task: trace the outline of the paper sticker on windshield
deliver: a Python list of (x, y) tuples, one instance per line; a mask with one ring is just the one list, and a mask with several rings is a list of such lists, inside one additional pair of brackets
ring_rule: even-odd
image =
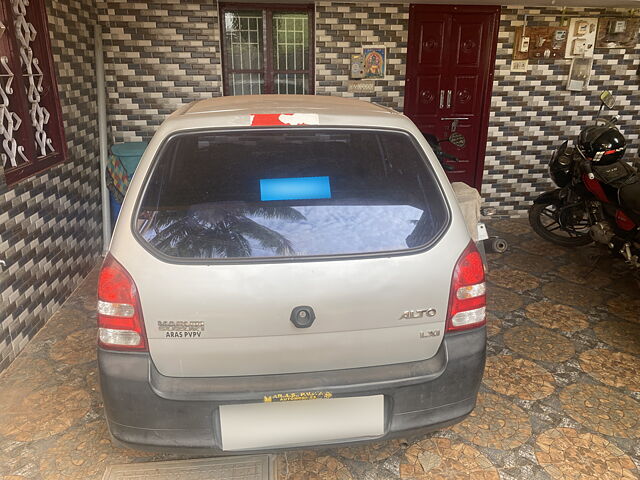
[(316, 114), (288, 113), (276, 114), (250, 114), (250, 126), (288, 126), (311, 125), (319, 125), (319, 116)]
[(286, 393), (282, 394), (280, 393), (263, 397), (263, 401), (266, 403), (282, 402), (293, 401), (312, 400), (323, 399), (329, 399), (333, 397), (333, 393), (326, 391), (321, 391), (317, 392), (308, 392)]
[(165, 338), (200, 338), (205, 328), (205, 321), (158, 321), (158, 330), (163, 333)]
[(260, 179), (260, 187), (261, 201), (292, 200), (317, 199), (331, 199), (331, 192), (330, 181), (327, 175), (322, 177), (279, 178), (271, 179)]

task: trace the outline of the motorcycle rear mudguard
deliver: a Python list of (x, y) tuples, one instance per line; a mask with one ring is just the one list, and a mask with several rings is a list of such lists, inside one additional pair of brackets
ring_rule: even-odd
[(560, 195), (561, 189), (557, 189), (545, 192), (538, 196), (534, 201), (535, 204), (554, 204), (560, 202)]

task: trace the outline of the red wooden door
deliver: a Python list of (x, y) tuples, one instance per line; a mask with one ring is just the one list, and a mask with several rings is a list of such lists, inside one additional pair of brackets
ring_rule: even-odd
[(454, 130), (464, 135), (467, 144), (461, 149), (447, 142), (441, 144), (442, 150), (459, 158), (460, 163), (450, 163), (456, 170), (447, 173), (451, 181), (462, 181), (479, 189), (481, 185), (487, 135), (489, 111), (494, 68), (500, 7), (424, 5), (415, 5), (410, 6), (409, 34), (404, 109), (404, 113), (410, 117), (422, 132), (432, 134), (441, 139), (447, 138)]

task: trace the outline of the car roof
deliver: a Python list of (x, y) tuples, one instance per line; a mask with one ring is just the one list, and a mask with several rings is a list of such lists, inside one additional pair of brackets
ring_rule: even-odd
[(331, 112), (335, 114), (350, 114), (356, 111), (371, 114), (389, 115), (393, 110), (366, 101), (334, 96), (296, 95), (238, 95), (213, 98), (197, 101), (190, 104), (181, 114), (188, 115), (207, 113), (213, 114), (226, 112), (230, 110), (243, 111), (250, 113), (322, 113)]
[(197, 101), (184, 106), (167, 118), (161, 127), (165, 134), (173, 131), (196, 128), (209, 128), (255, 126), (298, 125), (339, 126), (386, 126), (406, 129), (411, 123), (407, 118), (392, 109), (366, 101), (335, 96), (295, 95), (243, 95), (213, 98)]

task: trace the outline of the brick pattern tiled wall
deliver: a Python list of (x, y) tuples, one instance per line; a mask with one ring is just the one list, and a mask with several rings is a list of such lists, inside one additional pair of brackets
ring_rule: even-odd
[[(316, 4), (316, 94), (348, 96), (374, 102), (399, 110), (403, 109), (409, 8), (409, 4), (361, 3), (350, 3), (322, 1)], [(387, 63), (385, 79), (367, 80), (374, 83), (375, 93), (348, 93), (351, 55), (362, 53), (362, 46), (382, 46), (386, 46)]]
[[(565, 89), (571, 61), (566, 59), (531, 61), (530, 72), (511, 75), (510, 69), (515, 28), (522, 25), (526, 14), (529, 26), (560, 25), (562, 11), (558, 8), (538, 8), (512, 7), (502, 9), (500, 26), (482, 194), (488, 205), (497, 207), (501, 215), (522, 216), (536, 195), (552, 186), (547, 174), (546, 165), (553, 148), (566, 139), (575, 137), (583, 125), (592, 118), (599, 106), (598, 91), (607, 88), (613, 89), (618, 99), (620, 123), (629, 143), (628, 158), (637, 157), (639, 134), (637, 127), (640, 116), (640, 94), (639, 90), (640, 44), (633, 49), (597, 49), (594, 58), (594, 69), (589, 88), (582, 93), (569, 92)], [(357, 97), (403, 110), (408, 20), (408, 5), (393, 4), (318, 2), (316, 6), (316, 93)], [(348, 93), (350, 55), (358, 52), (363, 45), (387, 44), (389, 65), (387, 79), (375, 81), (375, 94)], [(625, 9), (576, 9), (566, 9), (565, 15), (601, 16), (606, 13), (629, 14)]]
[[(510, 64), (515, 26), (522, 25), (526, 14), (530, 25), (559, 25), (562, 10), (555, 8), (510, 7), (502, 10), (483, 188), (483, 195), (489, 204), (498, 207), (501, 214), (522, 215), (536, 194), (550, 187), (546, 172), (546, 163), (553, 148), (563, 139), (573, 137), (598, 107), (597, 91), (610, 86), (619, 97), (621, 124), (630, 143), (629, 157), (637, 155), (638, 132), (636, 128), (640, 115), (639, 75), (640, 49), (596, 49), (594, 72), (589, 90), (579, 94), (568, 92), (565, 87), (571, 60), (533, 60), (527, 74), (510, 74)], [(165, 116), (184, 102), (221, 94), (219, 28), (215, 1), (205, 0), (167, 3), (143, 2), (129, 4), (123, 0), (111, 0), (100, 4), (100, 19), (106, 25), (110, 122), (117, 140), (148, 139)], [(357, 97), (402, 110), (403, 105), (409, 5), (397, 3), (352, 2), (320, 0), (316, 4), (316, 93)], [(387, 78), (375, 81), (375, 93), (348, 93), (350, 56), (366, 45), (386, 45), (388, 62)], [(566, 9), (566, 15), (601, 16), (604, 9)], [(625, 15), (628, 10), (614, 9), (606, 11)]]
[(8, 268), (0, 272), (0, 372), (5, 368), (79, 283), (99, 257), (101, 244), (99, 198), (97, 122), (93, 43), (93, 27), (97, 14), (92, 0), (47, 1), (50, 31), (62, 106), (66, 138), (69, 149), (69, 161), (10, 187), (6, 186), (0, 166), (0, 258), (7, 261)]
[[(547, 171), (547, 163), (554, 148), (566, 139), (574, 139), (582, 126), (592, 119), (599, 106), (598, 91), (610, 88), (617, 96), (616, 112), (620, 115), (620, 124), (629, 145), (627, 159), (637, 158), (639, 141), (640, 103), (640, 43), (634, 49), (596, 49), (590, 86), (583, 92), (568, 92), (566, 86), (571, 60), (567, 59), (531, 61), (529, 73), (510, 73), (515, 26), (522, 26), (527, 15), (527, 25), (560, 25), (561, 9), (544, 8), (503, 8), (498, 41), (496, 66), (484, 177), (483, 196), (503, 214), (523, 215), (537, 193), (552, 187)], [(566, 15), (600, 16), (606, 11), (597, 9), (567, 9)], [(619, 14), (628, 14), (628, 10), (607, 10)]]
[(109, 114), (112, 138), (115, 142), (148, 140), (166, 116), (185, 103), (222, 94), (219, 41), (218, 9), (215, 0), (193, 0), (183, 1), (163, 0), (132, 3), (126, 0), (98, 0), (99, 21), (104, 25), (104, 41)]

